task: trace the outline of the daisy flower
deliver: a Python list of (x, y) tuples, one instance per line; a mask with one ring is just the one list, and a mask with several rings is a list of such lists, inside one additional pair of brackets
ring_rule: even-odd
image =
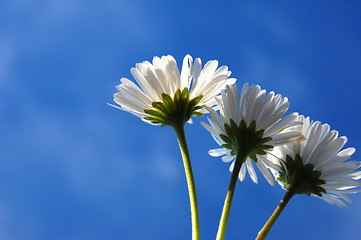
[(278, 171), (274, 171), (276, 177), (280, 184), (283, 188), (296, 194), (306, 194), (310, 196), (316, 196), (332, 204), (335, 204), (346, 209), (346, 205), (344, 201), (351, 203), (351, 201), (346, 194), (353, 194), (359, 192), (361, 189), (354, 189), (360, 186), (361, 172), (356, 170), (361, 166), (361, 161), (347, 161), (355, 151), (354, 147), (341, 150), (348, 140), (343, 136), (339, 137), (338, 132), (334, 130), (330, 131), (330, 126), (317, 121), (310, 121), (310, 117), (299, 116), (299, 121), (303, 122), (302, 132), (307, 140), (301, 142), (295, 141), (294, 143), (279, 147), (274, 152), (275, 158), (275, 164), (279, 167)]
[(139, 117), (146, 122), (162, 126), (166, 125), (183, 124), (189, 120), (192, 115), (200, 116), (206, 113), (204, 106), (216, 108), (215, 96), (219, 95), (226, 85), (231, 85), (235, 83), (236, 79), (229, 77), (231, 73), (226, 65), (218, 68), (218, 60), (208, 61), (202, 69), (201, 59), (197, 58), (193, 61), (192, 57), (189, 54), (184, 57), (181, 71), (179, 71), (175, 59), (170, 55), (166, 56), (154, 57), (152, 63), (146, 61), (137, 64), (131, 69), (131, 73), (139, 86), (126, 78), (120, 79), (121, 83), (117, 87), (118, 92), (114, 94), (114, 102), (120, 106), (111, 105), (120, 109), (131, 113)]
[(300, 131), (295, 127), (303, 123), (296, 121), (298, 113), (289, 114), (282, 119), (289, 107), (288, 99), (272, 92), (267, 94), (265, 90), (261, 90), (260, 86), (251, 86), (244, 84), (240, 97), (236, 85), (228, 86), (221, 94), (222, 99), (216, 98), (220, 111), (220, 116), (212, 108), (207, 108), (212, 118), (208, 118), (209, 124), (202, 123), (205, 128), (210, 132), (215, 140), (223, 148), (213, 149), (209, 151), (210, 155), (216, 157), (222, 156), (223, 162), (229, 162), (233, 161), (230, 167), (232, 174), (223, 208), (216, 239), (223, 240), (225, 236), (225, 232), (236, 184), (238, 178), (243, 182), (247, 171), (253, 181), (257, 184), (258, 180), (253, 163), (254, 162), (270, 184), (274, 185), (274, 178), (267, 168), (273, 164), (264, 156), (276, 146), (288, 143), (302, 136)]
[(182, 157), (187, 181), (191, 209), (192, 229), (192, 240), (199, 240), (200, 236), (198, 210), (197, 200), (194, 179), (184, 129), (184, 124), (191, 120), (191, 116), (201, 116), (206, 112), (205, 107), (217, 109), (216, 101), (214, 97), (220, 94), (223, 89), (229, 84), (234, 84), (236, 80), (229, 77), (231, 73), (226, 65), (218, 68), (218, 61), (214, 60), (208, 62), (202, 67), (201, 59), (197, 58), (194, 61), (190, 55), (186, 55), (184, 58), (181, 71), (179, 71), (176, 61), (172, 56), (168, 56), (154, 57), (152, 63), (146, 61), (137, 64), (131, 69), (131, 73), (136, 80), (137, 84), (125, 78), (120, 79), (121, 83), (117, 86), (118, 92), (114, 94), (114, 101), (119, 106), (111, 105), (112, 106), (131, 113), (145, 121), (151, 124), (166, 126), (171, 126), (174, 130), (177, 136), (178, 142)]
[(339, 137), (338, 132), (334, 130), (330, 131), (330, 126), (317, 121), (310, 121), (310, 117), (299, 116), (298, 120), (304, 123), (299, 127), (306, 139), (303, 141), (295, 141), (284, 146), (276, 147), (272, 153), (274, 162), (277, 168), (271, 169), (279, 183), (286, 191), (284, 196), (280, 203), (257, 236), (256, 240), (263, 240), (266, 236), (279, 216), (293, 196), (297, 194), (304, 194), (319, 197), (329, 203), (334, 204), (346, 209), (347, 207), (344, 201), (351, 203), (351, 201), (346, 194), (353, 194), (359, 192), (361, 172), (357, 170), (361, 165), (361, 161), (348, 161), (354, 152), (355, 148), (349, 148), (341, 150), (347, 142), (347, 138), (343, 136)]
[(208, 118), (209, 124), (201, 123), (212, 135), (215, 140), (222, 148), (209, 150), (209, 154), (214, 157), (223, 156), (221, 161), (228, 162), (233, 161), (230, 167), (230, 172), (234, 170), (236, 156), (241, 154), (248, 156), (243, 160), (238, 178), (243, 182), (247, 171), (254, 183), (258, 183), (258, 179), (252, 162), (254, 162), (270, 184), (274, 185), (274, 178), (267, 168), (273, 165), (265, 156), (266, 153), (273, 149), (273, 147), (285, 144), (301, 137), (301, 132), (295, 127), (303, 123), (296, 121), (298, 114), (294, 113), (288, 115), (282, 118), (285, 114), (289, 107), (288, 99), (272, 92), (267, 94), (265, 90), (261, 90), (260, 86), (251, 86), (244, 84), (240, 97), (236, 85), (227, 88), (222, 94), (222, 100), (216, 98), (220, 109), (220, 116), (212, 108), (206, 108), (210, 113), (211, 118)]

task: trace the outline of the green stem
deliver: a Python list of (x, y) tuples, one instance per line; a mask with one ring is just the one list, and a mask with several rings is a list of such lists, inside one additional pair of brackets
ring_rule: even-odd
[(173, 126), (173, 128), (176, 133), (180, 150), (181, 152), (188, 187), (188, 191), (189, 195), (191, 211), (192, 227), (192, 240), (199, 240), (200, 238), (199, 218), (197, 201), (195, 184), (193, 176), (192, 168), (188, 149), (184, 130), (184, 125), (180, 124)]
[(236, 184), (238, 179), (238, 177), (241, 167), (243, 163), (246, 159), (248, 154), (237, 154), (237, 157), (235, 163), (234, 169), (233, 169), (228, 189), (226, 197), (224, 203), (221, 218), (219, 224), (216, 240), (222, 240), (224, 239), (229, 215)]
[(263, 227), (259, 232), (257, 237), (256, 240), (261, 240), (265, 239), (265, 238), (275, 222), (278, 218), (290, 200), (295, 194), (295, 192), (291, 190), (287, 190), (283, 198), (268, 220)]

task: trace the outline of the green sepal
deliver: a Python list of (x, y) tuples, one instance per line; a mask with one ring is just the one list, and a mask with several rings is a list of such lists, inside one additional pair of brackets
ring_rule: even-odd
[(326, 182), (320, 178), (322, 174), (320, 171), (314, 170), (314, 166), (311, 164), (304, 164), (301, 157), (298, 153), (293, 160), (291, 156), (286, 155), (286, 159), (282, 160), (280, 168), (279, 176), (276, 180), (283, 182), (286, 189), (291, 190), (296, 194), (305, 194), (309, 196), (313, 194), (321, 197), (323, 195), (320, 193), (326, 193), (326, 190), (322, 186)]
[(168, 105), (166, 105), (162, 102), (153, 102), (152, 105), (157, 111), (161, 112), (165, 115), (169, 114), (169, 110), (167, 106)]
[[(189, 93), (188, 88), (184, 88), (181, 93), (181, 98), (184, 99), (189, 99)], [(180, 91), (179, 88), (178, 91)]]
[(248, 128), (248, 130), (252, 132), (256, 132), (256, 122), (254, 121), (252, 121)]
[(199, 112), (193, 112), (193, 115), (196, 116), (200, 117), (204, 116), (204, 114)]
[(228, 149), (231, 149), (231, 146), (228, 144), (222, 144), (221, 146)]
[(241, 129), (247, 129), (247, 126), (245, 121), (243, 120), (242, 120), (239, 127)]
[(163, 119), (152, 117), (144, 117), (144, 119), (149, 121), (154, 124), (160, 124), (161, 126), (165, 126), (165, 123), (161, 120)]
[(255, 162), (257, 162), (257, 157), (255, 153), (252, 153), (247, 156)]
[(227, 124), (224, 124), (225, 131), (227, 135), (227, 137), (229, 139), (231, 138), (229, 137), (228, 136), (232, 136), (233, 134), (233, 129), (236, 129), (237, 131), (237, 125), (236, 127), (232, 129), (232, 127)]
[(225, 142), (229, 143), (233, 142), (230, 140), (232, 139), (227, 136), (228, 135), (221, 134), (219, 135), (221, 139)]
[(170, 96), (164, 93), (162, 95), (163, 104), (166, 106), (167, 109), (171, 110), (177, 107), (176, 106), (176, 105)]
[(238, 126), (232, 118), (228, 124), (224, 124), (224, 128), (225, 134), (220, 134), (220, 137), (226, 144), (221, 145), (224, 147), (231, 150), (231, 155), (241, 154), (245, 154), (254, 161), (257, 162), (257, 155), (265, 155), (267, 151), (274, 147), (265, 143), (273, 139), (269, 137), (264, 138), (263, 135), (265, 131), (263, 130), (257, 130), (256, 122), (253, 121), (247, 126), (246, 122), (242, 119)]
[(198, 96), (193, 99), (189, 100), (189, 91), (187, 87), (182, 90), (178, 89), (174, 94), (173, 98), (164, 92), (162, 95), (162, 102), (153, 102), (151, 106), (155, 109), (146, 109), (143, 111), (151, 116), (144, 117), (144, 119), (156, 124), (167, 125), (172, 126), (179, 125), (183, 125), (193, 116), (201, 116), (205, 115), (198, 111), (203, 109), (205, 105), (197, 105), (203, 97), (202, 95)]
[(204, 108), (206, 106), (204, 105), (199, 105), (201, 106), (197, 106), (193, 107), (193, 111), (199, 110)]
[[(230, 128), (227, 124), (225, 127), (227, 126), (228, 127), (231, 129), (237, 129), (238, 127), (233, 119), (231, 119), (230, 122)], [(231, 134), (232, 133), (230, 129), (229, 134)]]
[(146, 109), (145, 111), (144, 109), (144, 112), (155, 117), (157, 117), (161, 119), (162, 119), (166, 116), (163, 112), (155, 110), (151, 110), (150, 108), (150, 110)]
[(203, 96), (204, 95), (200, 95), (196, 97), (191, 100), (192, 105), (193, 104), (196, 104), (202, 100)]
[(262, 150), (258, 150), (257, 153), (259, 155), (266, 155), (267, 153), (266, 152)]
[(181, 91), (179, 88), (175, 93), (173, 98), (174, 100), (174, 102), (179, 102), (181, 98)]

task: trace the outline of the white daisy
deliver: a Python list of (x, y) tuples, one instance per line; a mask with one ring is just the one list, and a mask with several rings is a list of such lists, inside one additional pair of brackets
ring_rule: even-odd
[(280, 95), (275, 95), (273, 91), (267, 94), (265, 90), (261, 90), (260, 86), (251, 86), (244, 84), (241, 95), (239, 97), (237, 86), (235, 85), (228, 87), (222, 93), (222, 100), (216, 98), (220, 109), (220, 117), (213, 109), (207, 108), (210, 113), (209, 124), (201, 123), (212, 135), (215, 140), (222, 148), (209, 150), (209, 154), (214, 157), (224, 156), (221, 159), (225, 162), (233, 161), (230, 167), (231, 172), (234, 168), (236, 155), (242, 153), (248, 156), (244, 161), (242, 165), (238, 176), (241, 181), (244, 180), (247, 170), (253, 182), (258, 183), (257, 176), (252, 162), (255, 162), (259, 169), (270, 184), (274, 185), (274, 178), (267, 168), (271, 167), (271, 163), (264, 155), (274, 147), (279, 145), (284, 144), (301, 137), (300, 131), (295, 127), (302, 123), (296, 120), (299, 114), (293, 113), (282, 118), (290, 106), (288, 100)]
[(227, 85), (235, 84), (236, 79), (232, 78), (228, 78), (231, 73), (226, 65), (218, 68), (218, 61), (215, 60), (207, 62), (203, 68), (200, 58), (193, 60), (189, 54), (184, 57), (181, 73), (178, 68), (175, 59), (169, 55), (168, 56), (154, 57), (152, 63), (146, 61), (137, 64), (131, 69), (131, 73), (135, 79), (139, 86), (125, 78), (120, 79), (121, 83), (117, 87), (118, 92), (114, 94), (114, 100), (120, 107), (111, 105), (120, 109), (131, 113), (139, 117), (149, 123), (163, 125), (172, 125), (180, 122), (184, 124), (194, 115), (198, 116), (206, 113), (204, 106), (216, 108), (216, 103), (214, 97), (220, 94), (221, 90)]
[(293, 191), (296, 194), (306, 194), (310, 196), (317, 196), (330, 203), (335, 204), (345, 209), (347, 209), (343, 200), (351, 203), (351, 200), (345, 195), (359, 192), (361, 190), (356, 187), (360, 187), (361, 171), (356, 171), (361, 165), (361, 161), (347, 161), (355, 151), (354, 147), (341, 150), (348, 140), (345, 136), (338, 137), (338, 132), (334, 130), (330, 131), (330, 126), (327, 124), (322, 124), (318, 121), (312, 122), (309, 117), (299, 116), (298, 120), (304, 123), (301, 129), (304, 136), (306, 137), (306, 141), (296, 141), (288, 145), (277, 147), (273, 153), (277, 158), (275, 158), (275, 163), (279, 168), (275, 175), (281, 186), (289, 191)]

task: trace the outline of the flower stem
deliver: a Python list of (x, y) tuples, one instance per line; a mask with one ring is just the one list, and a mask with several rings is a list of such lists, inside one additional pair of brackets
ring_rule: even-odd
[(195, 184), (193, 176), (192, 168), (188, 149), (184, 130), (184, 125), (180, 124), (177, 125), (173, 126), (172, 126), (177, 136), (178, 142), (182, 157), (188, 187), (188, 191), (189, 195), (191, 211), (192, 227), (192, 240), (199, 240), (200, 238), (199, 221), (198, 206), (197, 201)]
[(224, 203), (221, 218), (219, 223), (218, 230), (216, 238), (216, 240), (223, 240), (225, 236), (226, 227), (227, 227), (228, 218), (230, 211), (235, 188), (240, 170), (243, 163), (247, 157), (247, 154), (237, 154), (237, 157), (235, 163), (234, 169), (233, 169), (228, 189), (226, 197)]
[(291, 190), (287, 190), (283, 198), (268, 220), (263, 227), (259, 232), (257, 236), (256, 240), (261, 240), (265, 239), (265, 238), (275, 222), (277, 220), (281, 213), (283, 211), (287, 204), (290, 200), (295, 194), (295, 192)]

